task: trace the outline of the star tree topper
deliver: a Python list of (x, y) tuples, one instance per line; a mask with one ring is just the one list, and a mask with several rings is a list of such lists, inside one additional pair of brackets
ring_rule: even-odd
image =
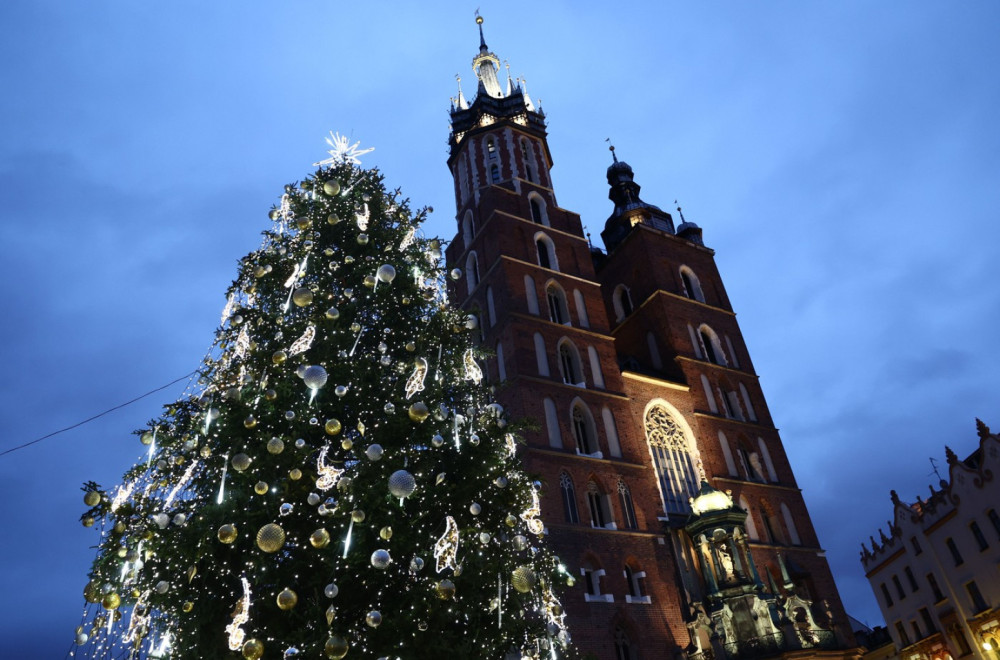
[(330, 130), (330, 137), (326, 137), (326, 142), (333, 148), (327, 151), (331, 157), (314, 164), (314, 166), (322, 166), (326, 165), (330, 166), (342, 163), (350, 163), (356, 165), (361, 165), (359, 157), (374, 151), (374, 148), (358, 149), (360, 141), (350, 144), (348, 138)]

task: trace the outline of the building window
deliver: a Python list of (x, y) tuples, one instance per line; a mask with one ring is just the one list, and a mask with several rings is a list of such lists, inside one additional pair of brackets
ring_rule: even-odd
[(526, 179), (530, 182), (534, 182), (533, 170), (531, 162), (533, 154), (527, 140), (522, 139), (521, 142), (522, 157), (526, 172)]
[(472, 213), (471, 210), (466, 212), (462, 224), (463, 236), (466, 247), (470, 246), (475, 235), (476, 229)]
[(917, 621), (914, 620), (910, 622), (914, 633), (914, 638), (916, 642), (924, 638), (919, 627)]
[(490, 327), (496, 324), (496, 310), (494, 297), (492, 287), (488, 286), (486, 290), (487, 308), (487, 319)]
[(578, 401), (573, 406), (571, 414), (571, 420), (573, 433), (578, 453), (589, 456), (598, 454), (596, 434), (594, 428), (594, 424), (589, 412), (582, 403)]
[(666, 513), (683, 514), (689, 511), (688, 500), (697, 492), (698, 479), (687, 440), (682, 430), (666, 407), (659, 404), (651, 406), (645, 416), (645, 428), (648, 442), (657, 474)]
[(969, 526), (981, 552), (985, 550), (990, 546), (977, 522), (972, 522)]
[(587, 487), (587, 497), (591, 515), (591, 523), (593, 528), (607, 528), (614, 529), (617, 527), (612, 520), (610, 508), (607, 495), (601, 491), (595, 482), (589, 481)]
[(904, 569), (905, 574), (911, 587), (911, 591), (915, 592), (919, 590), (919, 586), (912, 571), (910, 567), (906, 566)]
[(633, 310), (633, 306), (629, 290), (624, 284), (619, 284), (614, 291), (613, 296), (613, 305), (618, 322), (622, 320), (631, 314)]
[(470, 295), (480, 281), (480, 276), (477, 256), (475, 252), (471, 252), (467, 258), (466, 266), (468, 287)]
[(936, 602), (939, 602), (945, 598), (939, 586), (933, 573), (926, 574), (927, 581), (931, 589)]
[(649, 603), (651, 599), (645, 594), (644, 582), (646, 575), (644, 571), (638, 571), (630, 565), (626, 563), (624, 571), (624, 575), (627, 584), (628, 592), (627, 602), (636, 602)]
[(882, 595), (887, 607), (891, 607), (893, 604), (893, 600), (885, 583), (881, 583), (880, 588)]
[(584, 578), (586, 592), (585, 597), (585, 601), (590, 602), (598, 601), (603, 602), (613, 602), (612, 596), (603, 594), (601, 590), (601, 579), (605, 574), (605, 570), (594, 568), (592, 564), (588, 561), (581, 568), (581, 574)]
[(962, 657), (972, 654), (972, 650), (965, 635), (961, 625), (957, 624), (949, 629), (950, 635), (958, 647), (959, 649), (959, 656)]
[(906, 596), (901, 583), (897, 575), (893, 575), (891, 579), (894, 585), (898, 596), (900, 600), (905, 599)]
[(935, 624), (927, 608), (920, 608), (919, 613), (924, 623), (924, 627), (929, 635), (934, 633), (937, 629)]
[(501, 179), (500, 169), (498, 165), (495, 163), (490, 166), (490, 175), (491, 183), (499, 183)]
[(629, 639), (624, 630), (619, 627), (615, 631), (615, 660), (635, 660), (636, 657)]
[(922, 548), (917, 538), (912, 536), (911, 540), (911, 544), (913, 548), (915, 555), (920, 555), (922, 552)]
[(558, 263), (556, 257), (554, 244), (549, 237), (541, 233), (535, 235), (537, 255), (539, 265), (543, 268), (554, 270), (558, 270)]
[(949, 537), (945, 542), (954, 562), (955, 566), (959, 566), (963, 564), (964, 560), (959, 551), (956, 544), (953, 539)]
[(579, 523), (579, 517), (575, 495), (575, 490), (571, 477), (564, 471), (560, 476), (560, 486), (564, 510), (564, 516), (567, 523)]
[(492, 137), (488, 137), (486, 145), (488, 154), (490, 159), (497, 159), (497, 153), (494, 139)]
[(529, 313), (538, 315), (539, 311), (537, 295), (533, 278), (529, 275), (525, 275), (524, 278), (525, 293), (528, 310)]
[[(782, 501), (780, 508), (792, 545), (801, 545), (801, 541), (796, 528), (795, 522), (787, 505)], [(902, 591), (900, 587), (900, 592), (902, 595)]]
[(975, 581), (971, 581), (965, 585), (967, 591), (973, 606), (974, 613), (977, 614), (985, 610), (989, 607), (982, 595)]
[(532, 220), (534, 222), (538, 224), (542, 224), (542, 217), (540, 205), (536, 198), (530, 198), (529, 202)]
[(690, 298), (701, 302), (705, 302), (704, 296), (698, 278), (690, 268), (686, 266), (681, 266), (680, 273), (685, 295)]
[(905, 647), (911, 644), (909, 637), (902, 622), (897, 621), (895, 624), (896, 631), (899, 638), (900, 643), (901, 647)]
[(635, 514), (633, 501), (629, 489), (623, 480), (619, 479), (617, 488), (619, 494), (621, 507), (624, 520), (624, 527), (627, 529), (637, 529), (637, 522)]
[(536, 358), (536, 364), (539, 376), (547, 377), (550, 376), (548, 358), (543, 336), (537, 332), (533, 335)]
[(998, 538), (1000, 538), (1000, 514), (998, 514), (996, 510), (992, 509), (987, 512), (987, 516), (995, 530), (997, 534)]
[(728, 366), (717, 335), (711, 328), (706, 325), (702, 325), (698, 330), (698, 336), (701, 344), (702, 352), (706, 360), (712, 363), (723, 366)]
[(555, 323), (562, 324), (569, 324), (569, 315), (568, 306), (565, 294), (562, 288), (556, 282), (550, 282), (546, 288), (546, 294), (550, 315), (550, 320)]
[(578, 353), (574, 345), (568, 340), (563, 340), (558, 347), (558, 360), (563, 382), (566, 384), (582, 387), (585, 385), (582, 373), (582, 369)]

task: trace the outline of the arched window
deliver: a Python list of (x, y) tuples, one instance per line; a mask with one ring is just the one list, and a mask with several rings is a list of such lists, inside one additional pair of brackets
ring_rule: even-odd
[(592, 376), (594, 386), (598, 388), (605, 388), (605, 383), (599, 357), (596, 350), (593, 346), (588, 346), (588, 352)]
[(496, 146), (494, 138), (491, 136), (487, 138), (486, 144), (486, 148), (488, 156), (491, 160), (498, 158)]
[(696, 493), (698, 488), (698, 477), (685, 434), (669, 410), (662, 403), (656, 403), (647, 410), (645, 417), (645, 428), (648, 442), (657, 472), (665, 511), (669, 514), (683, 514), (689, 511), (688, 499)]
[(572, 479), (566, 472), (562, 472), (559, 479), (565, 518), (566, 522), (573, 523), (579, 523), (579, 518), (574, 485)]
[(533, 160), (533, 150), (526, 139), (522, 139), (521, 142), (522, 158), (524, 163), (526, 174), (526, 180), (530, 182), (535, 182), (534, 173), (534, 169), (532, 164)]
[(581, 387), (585, 386), (580, 359), (577, 349), (568, 339), (563, 339), (558, 346), (558, 361), (563, 383)]
[(592, 602), (596, 601), (607, 602), (613, 602), (613, 596), (610, 594), (602, 594), (602, 582), (601, 578), (605, 575), (605, 571), (601, 569), (595, 560), (589, 558), (581, 564), (580, 573), (584, 580), (585, 594), (585, 602)]
[(496, 356), (498, 368), (498, 378), (499, 382), (504, 382), (506, 379), (506, 373), (502, 343), (497, 342), (496, 347)]
[(477, 256), (475, 252), (470, 252), (467, 258), (466, 269), (468, 288), (470, 294), (480, 282), (480, 276)]
[(542, 224), (542, 217), (541, 206), (537, 198), (531, 197), (529, 201), (531, 213), (532, 221), (538, 224)]
[(732, 343), (728, 335), (724, 335), (726, 346), (728, 350), (728, 355), (732, 362), (732, 366), (737, 369), (741, 367), (736, 353)]
[(622, 628), (618, 627), (615, 630), (615, 638), (614, 642), (615, 648), (615, 660), (636, 660), (636, 655), (629, 638)]
[(597, 438), (593, 419), (589, 411), (583, 403), (578, 400), (571, 406), (571, 425), (578, 454), (599, 457)]
[(538, 315), (539, 311), (537, 295), (533, 278), (529, 275), (524, 275), (524, 282), (527, 305), (529, 313)]
[(491, 183), (499, 183), (501, 180), (500, 168), (499, 168), (498, 164), (494, 163), (490, 166), (490, 175)]
[(768, 473), (769, 480), (772, 482), (777, 482), (778, 480), (775, 469), (766, 444), (763, 438), (758, 437), (758, 444), (763, 461)]
[(771, 507), (762, 499), (760, 505), (761, 516), (765, 533), (769, 542), (780, 545), (785, 545), (784, 536), (781, 531), (781, 526), (780, 521)]
[(490, 328), (496, 323), (496, 317), (495, 304), (492, 287), (488, 286), (486, 290), (487, 310), (487, 316)]
[(711, 386), (706, 375), (702, 374), (700, 377), (706, 397), (710, 412), (717, 414), (719, 412)]
[(739, 382), (739, 387), (750, 421), (757, 422), (757, 417), (755, 411), (751, 402), (749, 394), (744, 384)]
[(547, 433), (550, 447), (558, 449), (563, 447), (562, 440), (557, 415), (555, 403), (550, 398), (546, 398), (542, 401), (545, 414)]
[(612, 457), (621, 457), (622, 455), (616, 425), (612, 412), (606, 405), (602, 410), (602, 415), (609, 452)]
[(587, 498), (590, 511), (592, 528), (602, 528), (616, 529), (617, 527), (613, 521), (607, 496), (593, 480), (587, 483)]
[(639, 570), (631, 561), (626, 563), (623, 571), (627, 586), (628, 592), (626, 596), (626, 602), (631, 603), (650, 603), (649, 597), (645, 592), (645, 584), (646, 572)]
[(467, 169), (467, 161), (464, 152), (459, 159), (457, 165), (458, 182), (459, 192), (463, 203), (467, 200), (470, 192)]
[(709, 326), (702, 324), (698, 330), (698, 334), (701, 345), (702, 353), (709, 362), (723, 366), (727, 366), (727, 361), (723, 351), (717, 334)]
[(534, 333), (534, 343), (536, 355), (536, 359), (538, 374), (546, 377), (550, 375), (547, 355), (543, 336), (539, 333)]
[(756, 541), (760, 539), (749, 503), (744, 495), (739, 497), (739, 506), (747, 512), (745, 525), (749, 539)]
[(466, 247), (470, 246), (474, 238), (476, 229), (475, 226), (472, 211), (468, 210), (464, 215), (462, 225), (463, 237)]
[(690, 298), (702, 302), (706, 302), (698, 278), (690, 268), (686, 266), (680, 266), (680, 273), (685, 295)]
[(783, 501), (780, 505), (780, 507), (784, 520), (792, 545), (801, 545), (801, 541), (792, 515), (787, 505)]
[(565, 294), (561, 286), (554, 281), (550, 281), (546, 287), (546, 294), (550, 318), (552, 322), (560, 324), (569, 324), (570, 320), (568, 307)]
[(619, 479), (617, 486), (622, 511), (624, 528), (629, 529), (636, 529), (638, 527), (633, 503), (630, 491), (623, 479)]
[(578, 289), (574, 289), (573, 294), (578, 318), (580, 326), (587, 329), (589, 326), (589, 318), (587, 312), (586, 305), (582, 294)]
[(718, 436), (720, 445), (727, 468), (729, 476), (739, 476), (729, 444), (728, 439), (722, 431), (718, 431)]
[(555, 251), (555, 247), (551, 239), (543, 233), (539, 232), (535, 236), (537, 255), (539, 265), (543, 268), (554, 270), (559, 270)]
[(632, 313), (633, 309), (632, 301), (629, 289), (624, 284), (619, 284), (615, 289), (613, 295), (613, 304), (616, 315), (616, 320), (621, 321)]

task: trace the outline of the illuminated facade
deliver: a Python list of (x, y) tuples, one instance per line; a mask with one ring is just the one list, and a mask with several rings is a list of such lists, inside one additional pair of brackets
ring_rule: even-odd
[(607, 173), (613, 210), (602, 234), (607, 253), (591, 248), (578, 215), (558, 206), (550, 175), (551, 161), (544, 113), (534, 105), (520, 82), (499, 79), (499, 59), (487, 47), (480, 28), (481, 46), (473, 61), (479, 88), (471, 104), (460, 91), (452, 106), (449, 165), (454, 179), (459, 231), (447, 249), (448, 266), (462, 271), (451, 287), (451, 299), (479, 316), (482, 347), (494, 353), (484, 366), (497, 397), (513, 417), (537, 420), (540, 429), (527, 435), (524, 462), (545, 484), (541, 505), (551, 544), (578, 580), (563, 598), (574, 643), (599, 660), (651, 660), (655, 658), (856, 657), (853, 640), (834, 582), (770, 414), (714, 260), (699, 227), (642, 201), (630, 167), (615, 158)]
[(908, 505), (892, 490), (893, 518), (888, 535), (880, 529), (879, 539), (870, 538), (871, 548), (863, 545), (861, 560), (901, 660), (948, 660), (961, 657), (994, 660), (1000, 657), (1000, 484), (1000, 439), (978, 420), (979, 447), (963, 461), (947, 447), (949, 480), (941, 480), (939, 491), (931, 487), (929, 497)]

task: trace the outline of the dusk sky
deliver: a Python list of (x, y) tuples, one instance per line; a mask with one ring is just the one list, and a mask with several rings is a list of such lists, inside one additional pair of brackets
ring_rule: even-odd
[[(645, 201), (672, 210), (675, 198), (712, 247), (770, 406), (849, 613), (864, 622), (882, 623), (858, 558), (861, 544), (891, 517), (890, 488), (909, 502), (937, 481), (929, 457), (943, 466), (946, 443), (963, 457), (976, 448), (975, 416), (1000, 429), (1000, 290), (996, 255), (1000, 238), (1000, 2), (795, 2), (635, 3), (616, 9), (611, 2), (483, 2), (487, 42), (547, 113), (555, 190), (560, 206), (579, 213), (595, 240), (612, 208), (605, 179), (608, 136), (634, 171)], [(475, 3), (177, 2), (4, 0), (1, 4), (0, 199), (3, 216), (0, 261), (6, 304), (1, 331), (0, 452), (89, 417), (190, 373), (208, 350), (239, 258), (256, 248), (284, 184), (302, 178), (325, 154), (324, 136), (334, 129), (377, 149), (363, 158), (414, 203), (436, 208), (426, 232), (451, 239), (455, 232), (453, 186), (445, 163), (449, 104), (459, 73), (466, 96), (474, 96)], [(7, 511), (0, 552), (5, 597), (0, 608), (0, 658), (61, 658), (71, 646), (97, 533), (81, 527), (82, 482), (92, 479), (110, 488), (143, 451), (132, 433), (185, 391), (186, 380), (108, 416), (0, 458), (0, 488)]]

